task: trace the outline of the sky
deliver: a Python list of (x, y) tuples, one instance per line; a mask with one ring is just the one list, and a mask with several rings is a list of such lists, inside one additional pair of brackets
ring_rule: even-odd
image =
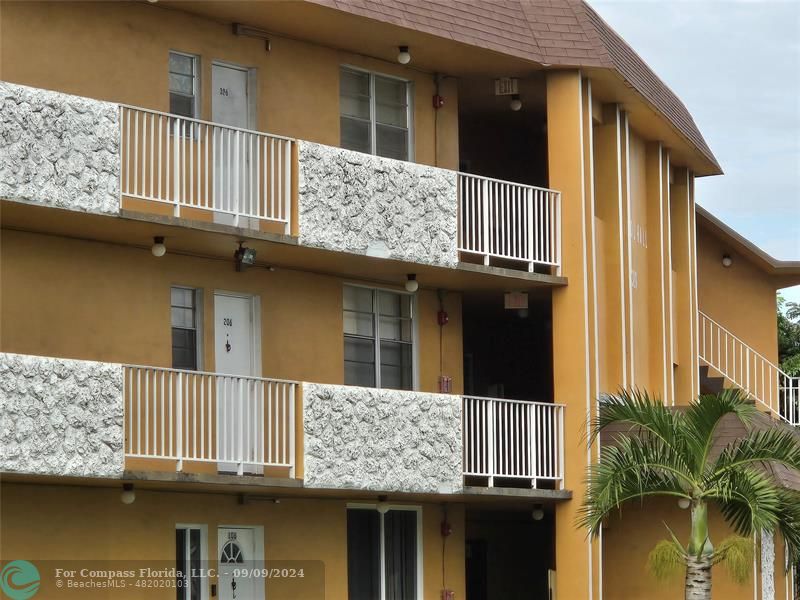
[[(735, 1), (731, 0), (589, 0), (590, 4), (625, 39), (688, 107), (726, 175), (696, 179), (696, 201), (778, 260), (800, 260), (800, 0)], [(781, 292), (787, 299), (800, 302), (800, 285)]]

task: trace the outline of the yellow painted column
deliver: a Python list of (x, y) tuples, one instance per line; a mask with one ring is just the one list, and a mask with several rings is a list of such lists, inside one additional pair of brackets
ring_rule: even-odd
[(640, 283), (646, 285), (647, 308), (646, 317), (649, 322), (650, 337), (647, 352), (650, 377), (645, 389), (652, 394), (658, 395), (666, 405), (671, 403), (670, 387), (671, 369), (668, 360), (670, 342), (667, 329), (669, 305), (667, 299), (665, 252), (664, 193), (664, 148), (660, 142), (647, 143), (645, 164), (647, 219), (645, 228), (647, 236), (645, 244), (648, 268), (648, 278)]
[(623, 117), (618, 105), (605, 105), (602, 109), (602, 121), (594, 127), (594, 150), (596, 245), (598, 304), (598, 329), (600, 364), (600, 392), (614, 392), (619, 386), (628, 386), (628, 342), (626, 237), (624, 204)]
[(694, 209), (690, 197), (690, 172), (685, 168), (674, 168), (670, 193), (671, 247), (673, 270), (673, 283), (675, 342), (675, 404), (686, 404), (697, 395), (698, 391), (695, 387), (695, 380), (698, 369), (698, 363), (694, 340), (696, 327), (694, 292), (693, 245), (693, 215)]
[(589, 250), (591, 246), (591, 225), (587, 225), (587, 215), (591, 215), (588, 189), (585, 106), (589, 98), (584, 91), (585, 84), (578, 70), (549, 72), (547, 78), (547, 103), (549, 186), (561, 191), (562, 255), (562, 272), (569, 280), (569, 285), (553, 291), (553, 369), (555, 402), (565, 404), (565, 487), (573, 491), (574, 500), (556, 506), (556, 593), (559, 600), (600, 598), (596, 588), (598, 565), (598, 543), (587, 541), (586, 532), (575, 527), (583, 494), (586, 468), (592, 458), (592, 449), (587, 447), (583, 434), (595, 402), (592, 396), (592, 373), (596, 371), (593, 349), (592, 295)]

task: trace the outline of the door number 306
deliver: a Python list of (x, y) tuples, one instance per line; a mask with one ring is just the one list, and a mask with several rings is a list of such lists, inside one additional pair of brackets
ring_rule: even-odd
[(232, 326), (232, 318), (226, 317), (227, 318), (223, 318), (223, 322), (224, 326), (228, 326), (228, 327)]
[(224, 96), (229, 96), (229, 90), (226, 88), (220, 87), (219, 90), (219, 95)]

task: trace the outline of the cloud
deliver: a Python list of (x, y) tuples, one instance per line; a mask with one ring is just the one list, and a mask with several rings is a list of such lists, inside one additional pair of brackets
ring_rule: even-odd
[(781, 259), (800, 260), (800, 76), (800, 1), (734, 2), (723, 0), (689, 1), (648, 1), (590, 0), (593, 6), (628, 42), (686, 104), (726, 173), (722, 177), (702, 178), (697, 181), (697, 198), (700, 203), (758, 245)]

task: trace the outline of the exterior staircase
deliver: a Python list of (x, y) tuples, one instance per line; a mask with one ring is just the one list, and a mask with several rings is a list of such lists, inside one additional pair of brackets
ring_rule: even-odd
[(724, 388), (733, 386), (741, 388), (760, 406), (777, 418), (785, 421), (794, 426), (800, 426), (800, 377), (792, 377), (783, 371), (776, 365), (721, 325), (703, 313), (699, 312), (699, 330), (700, 388), (701, 393), (718, 393)]

